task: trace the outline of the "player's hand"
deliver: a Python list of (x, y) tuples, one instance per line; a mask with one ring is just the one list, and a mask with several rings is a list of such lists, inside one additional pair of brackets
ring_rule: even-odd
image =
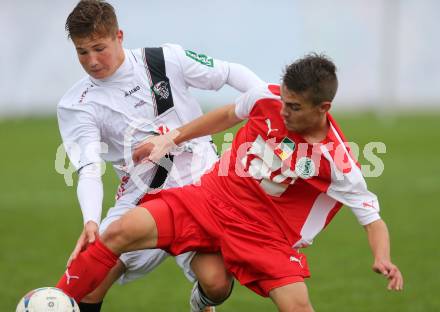
[(154, 148), (154, 144), (150, 142), (150, 137), (135, 148), (132, 155), (133, 163), (138, 164), (146, 160), (147, 160), (151, 153)]
[(387, 290), (394, 290), (398, 291), (403, 290), (403, 277), (398, 267), (388, 260), (375, 260), (372, 268), (375, 272), (383, 275), (388, 279), (388, 283)]
[(98, 236), (99, 235), (98, 230), (99, 229), (98, 224), (92, 221), (88, 221), (84, 226), (84, 228), (79, 238), (73, 251), (68, 260), (67, 264), (67, 268), (69, 268), (71, 264), (72, 261), (77, 257), (79, 253), (87, 248), (88, 244), (90, 244), (94, 242)]
[(133, 160), (136, 164), (144, 161), (148, 161), (157, 162), (163, 157), (171, 151), (176, 145), (173, 140), (178, 136), (179, 132), (176, 130), (157, 136), (151, 136), (146, 139), (142, 144), (137, 147), (133, 153)]

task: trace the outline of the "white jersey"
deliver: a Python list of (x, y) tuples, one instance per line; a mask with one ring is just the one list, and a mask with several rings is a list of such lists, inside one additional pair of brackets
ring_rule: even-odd
[[(133, 207), (144, 194), (149, 191), (150, 185), (157, 174), (158, 166), (146, 166), (134, 170), (131, 161), (132, 148), (154, 132), (162, 132), (164, 128), (173, 129), (186, 123), (203, 114), (196, 100), (189, 92), (189, 87), (214, 90), (221, 88), (227, 80), (229, 72), (229, 63), (189, 51), (185, 51), (179, 45), (167, 44), (162, 47), (165, 62), (166, 74), (170, 81), (153, 85), (145, 64), (145, 56), (142, 49), (126, 50), (124, 62), (112, 76), (99, 81), (88, 76), (79, 81), (67, 92), (58, 105), (58, 118), (61, 135), (70, 160), (77, 170), (89, 164), (104, 160), (112, 164), (121, 180), (121, 184), (117, 193), (117, 204)], [(203, 137), (190, 142), (173, 159), (171, 172), (162, 187), (166, 188), (187, 184), (197, 179), (216, 159), (216, 154), (210, 141), (210, 137)], [(163, 98), (172, 96), (174, 106), (161, 113), (152, 92)], [(198, 162), (192, 162), (193, 154), (199, 154)]]
[[(165, 128), (172, 129), (178, 127), (202, 115), (201, 107), (188, 91), (189, 87), (204, 89), (217, 90), (226, 83), (239, 91), (244, 92), (263, 82), (252, 72), (244, 66), (211, 58), (205, 55), (186, 50), (177, 45), (167, 44), (162, 47), (161, 62), (156, 62), (155, 57), (148, 52), (156, 49), (124, 50), (125, 56), (124, 62), (111, 77), (100, 81), (87, 76), (72, 87), (61, 100), (58, 107), (59, 127), (66, 150), (73, 165), (78, 170), (89, 164), (104, 160), (112, 164), (121, 180), (117, 193), (115, 207), (111, 208), (100, 225), (101, 234), (113, 222), (135, 206), (144, 193), (151, 192), (153, 187), (166, 188), (192, 183), (217, 159), (208, 136), (191, 141), (173, 156), (172, 162), (165, 158), (164, 167), (146, 165), (133, 167), (131, 162), (132, 148), (153, 132), (164, 132)], [(126, 269), (120, 280), (124, 283), (139, 278), (158, 266), (168, 255), (165, 251), (156, 249), (135, 251), (123, 254), (120, 258)], [(78, 195), (85, 222), (92, 220), (99, 224), (102, 207), (102, 181), (83, 184), (88, 180), (82, 179), (83, 183), (78, 183)], [(176, 257), (176, 261), (191, 282), (194, 278), (190, 265), (194, 253), (190, 252)], [(95, 167), (90, 165), (80, 174), (85, 177), (86, 170)], [(165, 66), (155, 68), (151, 65), (155, 62)], [(173, 168), (167, 176), (165, 168)]]

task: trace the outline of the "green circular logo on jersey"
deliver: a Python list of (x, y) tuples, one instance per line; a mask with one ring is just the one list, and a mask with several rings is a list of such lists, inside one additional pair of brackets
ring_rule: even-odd
[(296, 174), (300, 177), (304, 179), (312, 178), (315, 174), (315, 165), (311, 158), (307, 157), (302, 157), (296, 162), (295, 169)]

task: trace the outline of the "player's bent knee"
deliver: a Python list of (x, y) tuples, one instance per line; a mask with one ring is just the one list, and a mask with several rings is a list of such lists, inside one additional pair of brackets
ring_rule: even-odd
[(202, 286), (206, 291), (208, 296), (211, 294), (216, 297), (225, 297), (229, 294), (232, 282), (232, 277), (225, 272), (222, 272), (213, 272), (204, 278), (201, 282), (203, 286)]
[(136, 235), (130, 229), (129, 223), (124, 222), (124, 217), (111, 223), (107, 229), (104, 233), (102, 237), (102, 241), (108, 246), (112, 249), (119, 252), (124, 252), (131, 243), (137, 239)]
[(102, 241), (106, 246), (111, 247), (112, 250), (122, 252), (124, 248), (127, 244), (127, 242), (129, 238), (125, 236), (123, 225), (121, 221), (122, 220), (116, 220), (110, 224), (106, 230), (103, 234), (101, 238)]
[(226, 269), (220, 254), (197, 254), (192, 261), (191, 266), (196, 275), (199, 282), (206, 296), (212, 300), (217, 302), (224, 301), (230, 295), (233, 279), (231, 274)]
[(113, 222), (104, 233), (101, 240), (111, 249), (120, 253), (135, 250), (149, 248), (153, 248), (156, 246), (157, 238), (157, 231), (154, 219), (148, 211), (141, 207), (134, 208), (120, 219)]
[(213, 301), (218, 302), (222, 302), (226, 300), (229, 296), (231, 292), (231, 285), (232, 281), (227, 283), (219, 283), (215, 284), (203, 285), (202, 287), (207, 297)]
[(206, 272), (204, 275), (199, 281), (203, 290), (207, 297), (216, 302), (222, 302), (226, 300), (230, 295), (232, 289), (233, 277), (223, 269), (224, 270), (215, 270), (210, 272)]

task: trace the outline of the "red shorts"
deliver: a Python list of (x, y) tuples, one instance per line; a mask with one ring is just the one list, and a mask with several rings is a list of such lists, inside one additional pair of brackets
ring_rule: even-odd
[(258, 294), (267, 297), (272, 289), (296, 282), (303, 282), (304, 278), (310, 276), (305, 256), (292, 248), (276, 225), (269, 228), (267, 224), (263, 225), (250, 221), (241, 215), (239, 209), (222, 201), (204, 190), (201, 186), (190, 185), (182, 188), (166, 190), (159, 193), (156, 200), (141, 201), (141, 205), (149, 210), (156, 222), (158, 233), (158, 248), (162, 248), (175, 255), (188, 251), (194, 251), (209, 253), (221, 251), (226, 267), (238, 281)]

